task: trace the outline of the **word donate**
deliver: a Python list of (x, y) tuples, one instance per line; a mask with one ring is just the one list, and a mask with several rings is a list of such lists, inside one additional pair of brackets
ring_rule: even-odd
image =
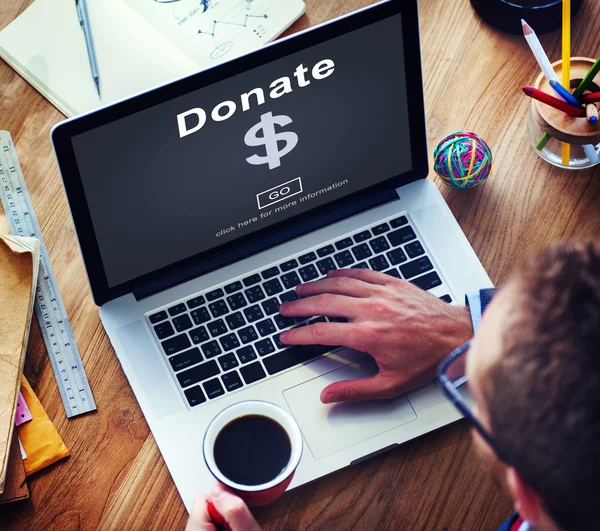
[(278, 202), (286, 200), (295, 195), (300, 194), (303, 190), (300, 176), (298, 178), (291, 180), (257, 194), (258, 209), (263, 209), (272, 205)]

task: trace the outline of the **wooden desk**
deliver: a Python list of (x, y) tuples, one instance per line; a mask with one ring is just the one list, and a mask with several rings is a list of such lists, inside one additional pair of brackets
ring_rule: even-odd
[[(188, 517), (100, 322), (97, 308), (92, 301), (61, 181), (50, 146), (50, 127), (64, 117), (4, 63), (0, 65), (0, 127), (12, 133), (98, 406), (98, 413), (67, 421), (38, 327), (34, 325), (25, 371), (73, 456), (30, 478), (31, 500), (0, 509), (0, 527), (12, 529), (182, 529)], [(441, 190), (494, 282), (502, 283), (523, 257), (554, 241), (567, 238), (587, 238), (600, 234), (600, 181), (598, 171), (570, 173), (554, 168), (539, 160), (525, 139), (528, 100), (520, 93), (520, 86), (533, 82), (538, 70), (523, 38), (504, 35), (480, 23), (467, 0), (422, 0), (420, 7), (425, 88), (430, 153), (442, 136), (459, 129), (475, 130), (493, 146), (496, 173), (488, 183), (472, 191)], [(467, 425), (459, 423), (407, 444), (396, 450), (291, 492), (271, 506), (255, 512), (265, 529), (347, 529), (466, 530), (495, 529), (511, 510), (510, 503), (497, 489), (472, 453)], [(589, 0), (574, 22), (573, 55), (598, 56), (596, 36), (600, 19), (600, 6)], [(367, 0), (307, 0), (307, 15), (291, 29), (296, 31), (372, 3)], [(0, 9), (0, 29), (29, 5), (29, 0), (4, 0)], [(552, 60), (560, 57), (560, 37), (555, 33), (541, 38)], [(0, 230), (6, 230), (5, 219), (0, 218)]]

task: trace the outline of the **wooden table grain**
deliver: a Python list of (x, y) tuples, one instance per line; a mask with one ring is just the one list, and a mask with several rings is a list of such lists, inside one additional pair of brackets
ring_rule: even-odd
[[(98, 310), (92, 300), (69, 211), (49, 139), (50, 128), (64, 117), (7, 65), (0, 62), (0, 127), (12, 134), (96, 401), (98, 412), (68, 421), (66, 417), (37, 323), (33, 325), (25, 372), (70, 450), (71, 457), (29, 478), (30, 500), (0, 508), (0, 528), (36, 530), (155, 529), (183, 529), (187, 515), (139, 407), (100, 322)], [(501, 284), (524, 257), (554, 241), (569, 238), (592, 238), (600, 233), (600, 176), (597, 171), (566, 172), (542, 162), (525, 140), (528, 104), (519, 87), (535, 80), (538, 70), (523, 38), (503, 34), (483, 24), (473, 12), (468, 0), (422, 0), (420, 7), (429, 153), (443, 136), (455, 130), (473, 130), (487, 140), (494, 152), (495, 173), (488, 183), (470, 191), (448, 190), (432, 175), (493, 281)], [(468, 427), (461, 421), (357, 466), (353, 466), (290, 492), (274, 504), (254, 512), (266, 530), (321, 529), (475, 530), (496, 529), (512, 508), (473, 454)], [(599, 56), (597, 30), (600, 26), (600, 5), (589, 0), (574, 21), (572, 49), (575, 55)], [(307, 0), (307, 14), (290, 29), (292, 33), (370, 4), (370, 0)], [(3, 0), (0, 4), (0, 29), (28, 6), (31, 0)], [(560, 36), (556, 31), (541, 38), (551, 59), (560, 58)], [(6, 219), (0, 216), (0, 231), (7, 231)]]

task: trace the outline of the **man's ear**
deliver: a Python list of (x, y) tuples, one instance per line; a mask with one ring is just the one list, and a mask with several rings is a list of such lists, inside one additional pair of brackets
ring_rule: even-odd
[(516, 470), (511, 467), (507, 467), (506, 472), (506, 485), (510, 495), (513, 500), (515, 509), (523, 519), (527, 520), (533, 527), (539, 524), (543, 513), (543, 506), (541, 498), (538, 495), (529, 485), (524, 482)]

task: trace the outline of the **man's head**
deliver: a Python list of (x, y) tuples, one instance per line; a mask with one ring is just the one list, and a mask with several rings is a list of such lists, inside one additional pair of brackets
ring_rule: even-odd
[(597, 528), (600, 485), (600, 244), (559, 244), (526, 263), (494, 300), (486, 313), (467, 359), (469, 385), (476, 405), (474, 414), (493, 436), (500, 451), (506, 458), (508, 466), (500, 462), (481, 437), (475, 435), (475, 443), (478, 450), (490, 464), (496, 476), (509, 492), (522, 516), (539, 529), (552, 529), (557, 526), (565, 531)]

